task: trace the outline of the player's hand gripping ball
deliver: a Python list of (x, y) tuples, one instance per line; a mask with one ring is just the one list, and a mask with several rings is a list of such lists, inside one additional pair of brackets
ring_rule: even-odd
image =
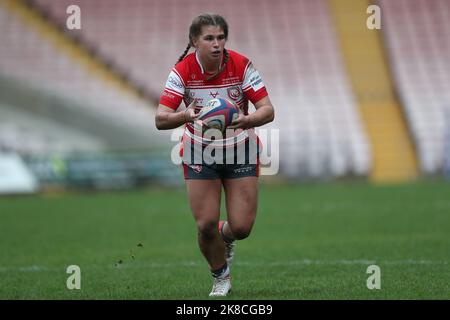
[(239, 108), (233, 103), (225, 99), (221, 98), (217, 98), (208, 101), (207, 105), (201, 109), (199, 113), (198, 118), (207, 129), (212, 128), (220, 130), (221, 132), (225, 132), (226, 128), (239, 116)]

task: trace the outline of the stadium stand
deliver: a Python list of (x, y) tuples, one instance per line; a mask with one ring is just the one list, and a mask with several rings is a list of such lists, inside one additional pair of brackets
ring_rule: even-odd
[(398, 93), (406, 112), (411, 133), (415, 142), (416, 150), (420, 161), (421, 171), (427, 174), (433, 174), (440, 173), (443, 168), (446, 146), (445, 141), (450, 125), (448, 115), (450, 108), (450, 27), (448, 18), (450, 17), (450, 3), (445, 0), (402, 0), (394, 1), (380, 0), (378, 2), (382, 9), (384, 19), (382, 29)]
[(2, 104), (0, 108), (0, 151), (14, 151), (22, 154), (45, 155), (54, 153), (61, 154), (67, 154), (73, 152), (80, 152), (97, 151), (105, 149), (105, 145), (94, 136), (85, 134), (79, 131), (72, 130), (66, 126), (50, 121), (46, 118), (42, 117), (26, 112), (22, 112), (16, 108)]
[[(276, 108), (276, 120), (268, 128), (280, 129), (280, 150), (281, 168), (285, 175), (295, 177), (313, 177), (355, 175), (367, 175), (371, 166), (370, 147), (360, 121), (352, 92), (344, 71), (326, 1), (283, 1), (279, 3), (252, 0), (221, 2), (221, 13), (227, 18), (230, 25), (229, 47), (250, 57), (262, 74)], [(75, 3), (81, 7), (82, 21), (82, 30), (65, 31), (78, 38), (86, 47), (93, 47), (100, 57), (126, 71), (131, 80), (152, 92), (160, 92), (170, 69), (187, 44), (188, 27), (192, 18), (202, 12), (214, 11), (218, 4), (214, 1), (146, 1), (134, 0), (125, 2), (116, 0), (81, 1), (63, 0), (59, 1), (35, 0), (33, 4), (45, 12), (50, 19), (64, 26), (68, 15), (65, 8)], [(8, 48), (4, 54), (10, 59), (2, 59), (1, 69), (9, 76), (43, 86), (47, 90), (83, 101), (84, 106), (133, 126), (137, 130), (146, 130), (155, 136), (151, 131), (153, 112), (143, 101), (128, 98), (88, 71), (75, 65), (73, 59), (57, 50), (49, 43), (6, 10), (1, 9), (2, 30), (9, 30), (3, 36)], [(167, 144), (174, 143), (166, 138)]]
[[(127, 128), (131, 131), (140, 132), (141, 139), (135, 144), (136, 135), (129, 135), (130, 145), (135, 146), (148, 147), (154, 145), (158, 138), (163, 135), (155, 129), (153, 123), (154, 109), (149, 107), (149, 103), (112, 85), (109, 78), (99, 76), (93, 72), (93, 68), (83, 67), (78, 61), (84, 58), (76, 56), (77, 52), (62, 49), (65, 45), (64, 40), (48, 33), (44, 25), (40, 25), (30, 17), (19, 13), (6, 6), (0, 5), (0, 27), (2, 31), (0, 38), (2, 45), (0, 64), (0, 71), (2, 78), (11, 79), (25, 87), (41, 91), (43, 95), (53, 95), (65, 100), (65, 106), (69, 105), (74, 108), (80, 108), (79, 113), (89, 113), (95, 118), (102, 118), (106, 126), (110, 123), (114, 123), (118, 127)], [(76, 116), (77, 112), (72, 112), (71, 116)], [(61, 105), (60, 113), (65, 112)], [(110, 147), (116, 147), (113, 143)], [(18, 145), (18, 149), (23, 147)]]
[[(309, 176), (316, 177), (325, 175), (338, 176), (349, 174), (364, 175), (369, 171), (371, 164), (370, 149), (364, 132), (361, 126), (353, 98), (334, 39), (333, 28), (327, 8), (327, 1), (283, 1), (279, 3), (252, 0), (221, 2), (221, 13), (228, 19), (230, 26), (230, 40), (228, 46), (251, 57), (265, 80), (277, 110), (276, 120), (269, 128), (284, 128), (280, 133), (281, 167), (288, 176)], [(65, 23), (67, 5), (78, 4), (82, 11), (82, 27), (80, 33), (87, 43), (95, 43), (99, 52), (129, 71), (130, 77), (153, 92), (160, 91), (170, 69), (187, 44), (188, 27), (192, 18), (202, 12), (214, 11), (218, 4), (214, 1), (146, 1), (134, 0), (126, 2), (120, 1), (59, 1), (38, 0), (34, 1), (45, 10), (61, 24)], [(253, 11), (253, 16), (244, 14)]]
[(369, 138), (372, 154), (372, 167), (369, 177), (370, 181), (377, 182), (396, 182), (413, 180), (418, 177), (417, 162), (414, 150), (413, 142), (409, 135), (407, 126), (400, 103), (393, 89), (393, 79), (387, 61), (379, 30), (368, 27), (368, 23), (374, 17), (366, 12), (370, 9), (371, 0), (329, 0), (330, 10), (336, 30), (336, 36), (355, 98), (364, 128)]

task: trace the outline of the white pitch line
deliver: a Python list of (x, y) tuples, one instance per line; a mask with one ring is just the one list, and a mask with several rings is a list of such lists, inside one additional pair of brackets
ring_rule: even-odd
[[(375, 264), (380, 266), (387, 265), (448, 265), (449, 261), (419, 260), (410, 259), (404, 260), (363, 260), (348, 260), (344, 259), (340, 260), (318, 260), (304, 259), (302, 260), (297, 260), (274, 262), (234, 262), (232, 266), (258, 267), (285, 267), (300, 266), (323, 265), (364, 265), (366, 266)], [(143, 269), (152, 268), (156, 269), (161, 268), (190, 267), (194, 267), (205, 266), (205, 262), (201, 261), (182, 261), (178, 263), (140, 263), (133, 261), (125, 262), (119, 265), (92, 265), (86, 266), (80, 265), (81, 269), (89, 270), (96, 269)], [(0, 266), (0, 273), (9, 272), (54, 272), (65, 271), (66, 266), (61, 268), (55, 267), (50, 267), (35, 265), (30, 266), (16, 267), (10, 267)]]

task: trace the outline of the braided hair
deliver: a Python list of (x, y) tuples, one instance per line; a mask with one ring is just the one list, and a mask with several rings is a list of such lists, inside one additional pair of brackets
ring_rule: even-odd
[(176, 64), (177, 64), (182, 61), (189, 51), (190, 47), (191, 49), (191, 44), (189, 43), (186, 48), (182, 55), (179, 58)]
[[(177, 64), (183, 60), (186, 56), (193, 45), (193, 39), (197, 38), (201, 33), (203, 26), (218, 26), (224, 31), (225, 39), (228, 40), (228, 24), (222, 16), (215, 14), (201, 14), (193, 20), (189, 29), (189, 42), (185, 50), (182, 55), (178, 58)], [(215, 74), (206, 79), (210, 80), (214, 78), (223, 71), (224, 68), (229, 59), (228, 51), (224, 48), (224, 62), (219, 71)]]

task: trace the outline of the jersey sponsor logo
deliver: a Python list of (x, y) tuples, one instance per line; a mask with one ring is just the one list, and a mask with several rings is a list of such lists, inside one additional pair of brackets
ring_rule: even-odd
[(233, 86), (235, 87), (228, 88), (227, 91), (228, 95), (232, 100), (237, 101), (241, 96), (241, 91), (239, 87), (237, 86)]
[(215, 99), (219, 93), (217, 90), (215, 93), (214, 93), (210, 91), (210, 95)]
[(202, 80), (188, 80), (187, 83), (188, 88), (190, 86), (200, 86), (204, 85), (204, 81)]
[(188, 97), (185, 99), (186, 105), (190, 105), (195, 99), (196, 103), (196, 107), (198, 108), (203, 106), (203, 103), (204, 99), (202, 98), (196, 98)]
[(257, 71), (254, 73), (256, 73), (250, 80), (250, 84), (252, 88), (254, 91), (258, 91), (260, 89), (264, 87), (264, 85), (262, 81), (262, 79)]
[(253, 171), (251, 170), (255, 170), (255, 167), (252, 165), (244, 167), (242, 167), (233, 169), (233, 172), (239, 174), (247, 173)]
[(189, 165), (189, 166), (193, 171), (197, 173), (201, 173), (202, 170), (202, 166), (200, 165)]
[(264, 87), (264, 85), (261, 77), (259, 73), (254, 66), (250, 63), (247, 67), (246, 71), (245, 72), (245, 79), (244, 83), (245, 91), (246, 91), (251, 87), (254, 91), (258, 91), (260, 89)]
[(246, 72), (247, 76), (249, 76), (253, 74), (253, 73), (257, 71), (255, 67), (254, 68), (253, 64), (250, 64), (248, 67)]
[(172, 94), (166, 91), (163, 92), (163, 96), (164, 96), (170, 99), (175, 99), (175, 95)]
[(177, 78), (173, 76), (169, 76), (168, 80), (168, 84), (169, 83), (176, 87), (176, 88), (183, 89), (183, 85), (182, 84)]

